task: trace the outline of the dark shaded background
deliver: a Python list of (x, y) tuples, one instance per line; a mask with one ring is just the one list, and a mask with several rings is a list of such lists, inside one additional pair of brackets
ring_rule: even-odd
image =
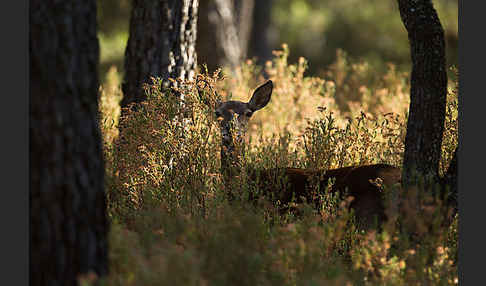
[[(301, 55), (309, 61), (309, 74), (323, 76), (323, 70), (336, 59), (336, 49), (343, 49), (352, 59), (365, 59), (377, 70), (383, 70), (388, 62), (393, 62), (399, 70), (410, 70), (410, 59), (407, 35), (400, 18), (396, 1), (368, 0), (343, 0), (339, 1), (327, 0), (256, 0), (254, 8), (252, 30), (248, 51), (248, 58), (269, 59), (272, 50), (281, 48), (282, 43), (287, 43), (290, 50), (289, 62), (295, 62)], [(106, 71), (114, 64), (123, 73), (123, 59), (127, 38), (131, 4), (131, 0), (98, 0), (98, 11), (99, 35), (101, 52), (100, 59), (100, 80), (104, 80)], [(454, 0), (434, 0), (433, 2), (445, 30), (447, 66), (458, 65), (458, 2)], [(209, 13), (208, 7), (211, 0), (201, 0), (199, 10), (197, 48), (199, 64), (207, 64), (210, 70), (215, 68), (221, 55), (214, 47), (215, 36), (214, 28), (209, 25), (208, 17)]]

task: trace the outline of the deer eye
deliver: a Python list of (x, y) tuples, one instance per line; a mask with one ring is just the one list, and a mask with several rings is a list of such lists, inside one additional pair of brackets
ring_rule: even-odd
[(217, 110), (215, 112), (215, 116), (218, 118), (222, 116), (221, 112)]

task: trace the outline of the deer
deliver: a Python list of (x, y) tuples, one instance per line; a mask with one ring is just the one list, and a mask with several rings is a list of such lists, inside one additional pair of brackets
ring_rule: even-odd
[[(259, 170), (250, 170), (249, 177), (251, 181), (261, 182), (259, 186), (263, 194), (271, 194), (283, 204), (289, 204), (295, 197), (299, 203), (303, 200), (310, 202), (315, 202), (315, 195), (309, 189), (312, 180), (318, 180), (320, 190), (325, 190), (330, 180), (334, 181), (329, 191), (344, 193), (353, 198), (349, 206), (354, 212), (356, 219), (363, 225), (368, 226), (375, 222), (382, 222), (386, 219), (383, 195), (383, 185), (385, 190), (399, 184), (401, 180), (401, 169), (387, 164), (372, 164), (370, 165), (349, 166), (336, 169), (324, 170), (297, 168), (286, 168)], [(247, 102), (233, 100), (216, 103), (214, 114), (219, 122), (221, 137), (221, 171), (225, 184), (230, 184), (231, 180), (241, 172), (236, 146), (243, 143), (243, 137), (247, 129), (249, 120), (255, 112), (264, 108), (270, 101), (273, 89), (273, 82), (268, 80), (254, 90), (251, 99)], [(262, 183), (271, 181), (278, 173), (286, 178), (287, 187), (281, 188), (267, 184), (263, 185)], [(235, 198), (231, 190), (227, 190), (229, 198)], [(381, 186), (375, 183), (377, 179), (382, 182)]]

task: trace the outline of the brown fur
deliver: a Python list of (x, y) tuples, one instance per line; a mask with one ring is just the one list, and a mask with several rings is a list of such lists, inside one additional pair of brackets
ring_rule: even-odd
[[(366, 225), (371, 225), (375, 219), (380, 223), (384, 221), (386, 217), (384, 209), (383, 190), (388, 190), (401, 181), (401, 169), (385, 164), (373, 164), (375, 165), (352, 166), (329, 170), (325, 171), (293, 168), (273, 169), (257, 171), (251, 171), (250, 176), (251, 181), (259, 182), (259, 187), (263, 194), (273, 196), (274, 201), (278, 200), (284, 205), (290, 203), (294, 197), (298, 203), (304, 200), (310, 203), (315, 203), (319, 208), (317, 196), (310, 188), (313, 178), (318, 179), (320, 192), (324, 192), (328, 185), (330, 179), (334, 179), (334, 183), (330, 189), (331, 192), (338, 192), (354, 197), (349, 207), (354, 209), (358, 221)], [(279, 186), (276, 182), (279, 177), (286, 178), (287, 186)], [(374, 183), (377, 178), (381, 179), (383, 188)]]

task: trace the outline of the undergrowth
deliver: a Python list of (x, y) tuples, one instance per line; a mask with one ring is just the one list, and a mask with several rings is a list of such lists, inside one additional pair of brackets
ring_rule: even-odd
[[(353, 213), (347, 207), (349, 201), (339, 199), (324, 191), (320, 210), (302, 203), (300, 216), (279, 213), (274, 205), (264, 200), (255, 205), (243, 199), (230, 203), (224, 197), (224, 186), (220, 171), (220, 133), (213, 112), (217, 100), (237, 99), (248, 100), (254, 88), (264, 81), (262, 74), (263, 69), (275, 86), (270, 104), (251, 119), (242, 164), (264, 168), (293, 167), (328, 169), (358, 164), (383, 163), (400, 166), (403, 154), (408, 102), (408, 75), (396, 72), (392, 64), (385, 74), (374, 74), (371, 67), (364, 62), (349, 63), (344, 53), (338, 51), (338, 59), (326, 75), (326, 79), (306, 76), (307, 61), (302, 58), (295, 64), (287, 63), (289, 50), (285, 46), (262, 68), (247, 60), (227, 77), (220, 70), (211, 75), (202, 71), (194, 82), (179, 82), (177, 90), (163, 88), (158, 78), (145, 86), (148, 99), (136, 108), (131, 107), (120, 115), (119, 102), (121, 94), (116, 70), (111, 70), (106, 85), (101, 88), (100, 120), (104, 139), (107, 180), (108, 211), (111, 222), (110, 243), (110, 275), (101, 281), (106, 285), (423, 285), (457, 285), (457, 215), (451, 224), (445, 224), (442, 207), (430, 207), (428, 190), (416, 190), (424, 193), (419, 202), (413, 201), (415, 207), (405, 208), (405, 214), (399, 214), (390, 209), (388, 215), (402, 222), (403, 228), (393, 221), (384, 225), (380, 231), (364, 231), (355, 227)], [(449, 90), (441, 166), (442, 173), (446, 168), (457, 143), (457, 86), (453, 83)], [(235, 180), (242, 194), (257, 191), (243, 174)], [(182, 93), (185, 101), (179, 100)]]

